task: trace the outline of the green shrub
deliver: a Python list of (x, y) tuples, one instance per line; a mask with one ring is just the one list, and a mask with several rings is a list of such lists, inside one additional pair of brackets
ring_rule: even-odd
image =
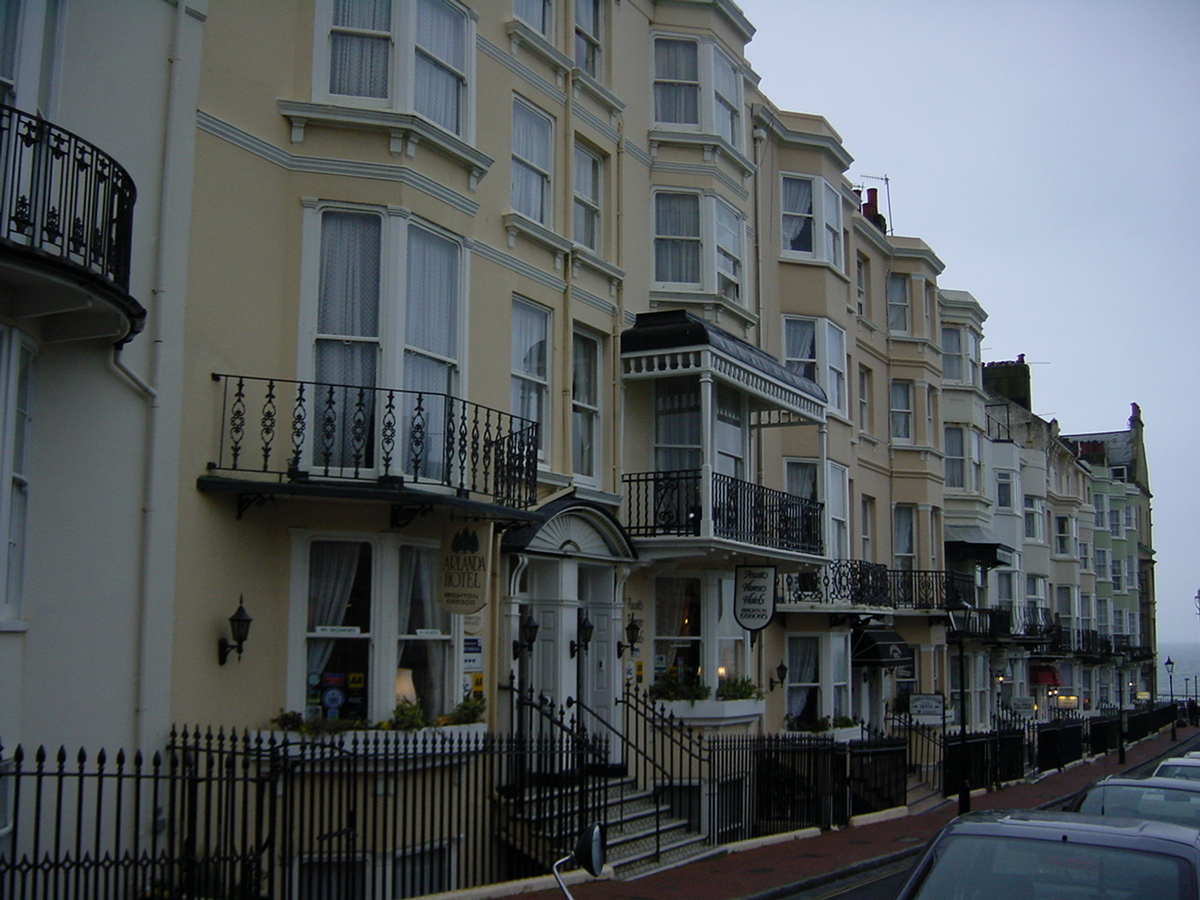
[(748, 677), (726, 679), (718, 687), (716, 693), (716, 700), (732, 700), (749, 699), (760, 700), (764, 699), (764, 694), (754, 681)]

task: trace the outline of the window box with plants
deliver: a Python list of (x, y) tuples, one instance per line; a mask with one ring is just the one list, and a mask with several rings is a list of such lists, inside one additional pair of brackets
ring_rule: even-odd
[(656, 701), (666, 712), (674, 714), (676, 718), (691, 720), (703, 720), (718, 723), (749, 719), (763, 714), (765, 710), (764, 694), (750, 678), (733, 678), (722, 680), (713, 699), (711, 687), (699, 681), (687, 682), (668, 674), (652, 684), (649, 690), (650, 699)]

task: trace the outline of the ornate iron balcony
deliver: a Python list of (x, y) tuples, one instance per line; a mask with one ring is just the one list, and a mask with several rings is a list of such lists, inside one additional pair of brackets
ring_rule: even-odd
[(818, 572), (789, 575), (785, 577), (783, 603), (803, 602), (891, 609), (921, 609), (938, 610), (956, 607), (973, 607), (975, 602), (974, 582), (970, 576), (959, 573), (930, 570), (894, 570), (883, 565), (854, 560), (834, 560)]
[(634, 473), (625, 475), (627, 527), (632, 536), (643, 538), (682, 536), (719, 538), (751, 545), (818, 555), (822, 552), (821, 526), (822, 504), (718, 473), (712, 474), (709, 509), (703, 497), (702, 473), (698, 470)]
[(136, 189), (130, 175), (116, 161), (85, 140), (38, 117), (7, 106), (0, 106), (0, 241), (30, 256), (60, 260), (104, 279), (123, 292), (128, 292)]
[(321, 480), (380, 484), (385, 486), (426, 485), (453, 489), (463, 496), (475, 495), (510, 508), (526, 509), (536, 502), (538, 426), (535, 422), (445, 394), (359, 386), (215, 374), (213, 380), (222, 383), (222, 417), (218, 459), (208, 465), (211, 471), (272, 475), (290, 482)]

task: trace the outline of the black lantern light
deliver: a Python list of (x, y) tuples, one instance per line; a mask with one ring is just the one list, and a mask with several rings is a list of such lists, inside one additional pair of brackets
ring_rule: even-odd
[(631, 616), (631, 617), (625, 629), (625, 632), (628, 643), (617, 642), (617, 654), (619, 658), (623, 656), (623, 652), (627, 649), (632, 650), (641, 640), (641, 629), (639, 621)]
[(781, 686), (786, 683), (786, 677), (788, 672), (788, 668), (782, 660), (775, 670), (777, 679), (769, 679), (769, 683), (768, 692), (773, 691), (776, 687)]
[(232, 641), (222, 637), (218, 641), (219, 665), (225, 665), (228, 656), (231, 652), (236, 650), (240, 662), (244, 644), (247, 639), (252, 619), (245, 610), (243, 598), (239, 596), (239, 606), (235, 613), (229, 617)]
[(527, 612), (521, 622), (519, 628), (519, 638), (513, 641), (513, 658), (518, 659), (523, 651), (531, 651), (535, 643), (540, 626), (529, 611)]
[(570, 657), (573, 658), (579, 653), (586, 652), (594, 632), (594, 623), (585, 615), (578, 627), (578, 643), (574, 640), (570, 641)]

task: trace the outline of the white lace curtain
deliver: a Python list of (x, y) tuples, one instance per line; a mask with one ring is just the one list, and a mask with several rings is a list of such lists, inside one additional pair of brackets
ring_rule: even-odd
[(400, 550), (400, 580), (398, 596), (398, 633), (401, 637), (397, 667), (410, 670), (418, 701), (430, 720), (450, 710), (446, 691), (446, 672), (449, 650), (449, 640), (405, 638), (421, 631), (435, 631), (447, 637), (450, 633), (450, 614), (435, 599), (435, 581), (437, 554), (434, 550), (402, 546)]
[(513, 106), (512, 125), (512, 206), (518, 212), (537, 222), (545, 222), (546, 214), (550, 164), (550, 122), (521, 102), (515, 102)]
[(698, 46), (695, 42), (669, 39), (658, 39), (655, 43), (655, 83), (654, 88), (656, 120), (660, 122), (682, 124), (699, 124)]
[(788, 369), (816, 383), (817, 371), (816, 324), (814, 320), (800, 319), (788, 319), (785, 325), (784, 346), (784, 356)]
[[(358, 542), (318, 541), (311, 545), (309, 555), (309, 580), (307, 630), (310, 634), (320, 627), (341, 625), (348, 605), (363, 546)], [(307, 645), (307, 673), (322, 673), (334, 648), (336, 638), (309, 637)]]
[(658, 193), (655, 197), (655, 250), (656, 280), (660, 282), (696, 284), (700, 282), (700, 200), (696, 194)]
[[(391, 0), (335, 0), (333, 11), (333, 30), (330, 36), (330, 65), (329, 88), (332, 94), (385, 99), (389, 96), (389, 81), (391, 37)], [(375, 32), (378, 34), (364, 34), (360, 32)]]
[[(322, 238), (318, 295), (318, 335), (315, 348), (315, 381), (320, 385), (347, 385), (330, 395), (327, 388), (318, 388), (311, 398), (315, 463), (337, 467), (353, 465), (356, 455), (359, 465), (367, 465), (365, 446), (354, 446), (352, 417), (360, 407), (371, 420), (377, 372), (380, 296), (381, 223), (377, 216), (339, 211), (326, 211), (322, 218)], [(324, 423), (330, 426), (326, 433)]]
[(813, 196), (812, 183), (809, 179), (795, 178), (783, 178), (783, 213), (782, 220), (784, 249), (807, 252), (813, 252)]
[(663, 379), (657, 382), (656, 397), (656, 465), (659, 472), (690, 471), (699, 468), (701, 435), (699, 384), (695, 378)]
[(462, 14), (441, 0), (419, 0), (417, 14), (414, 102), (415, 111), (457, 135), (461, 129), (461, 108), (464, 86), (466, 21)]
[(820, 718), (819, 689), (819, 640), (813, 636), (795, 636), (788, 640), (788, 674), (786, 679), (789, 683), (787, 702), (788, 715), (795, 721), (812, 722)]

